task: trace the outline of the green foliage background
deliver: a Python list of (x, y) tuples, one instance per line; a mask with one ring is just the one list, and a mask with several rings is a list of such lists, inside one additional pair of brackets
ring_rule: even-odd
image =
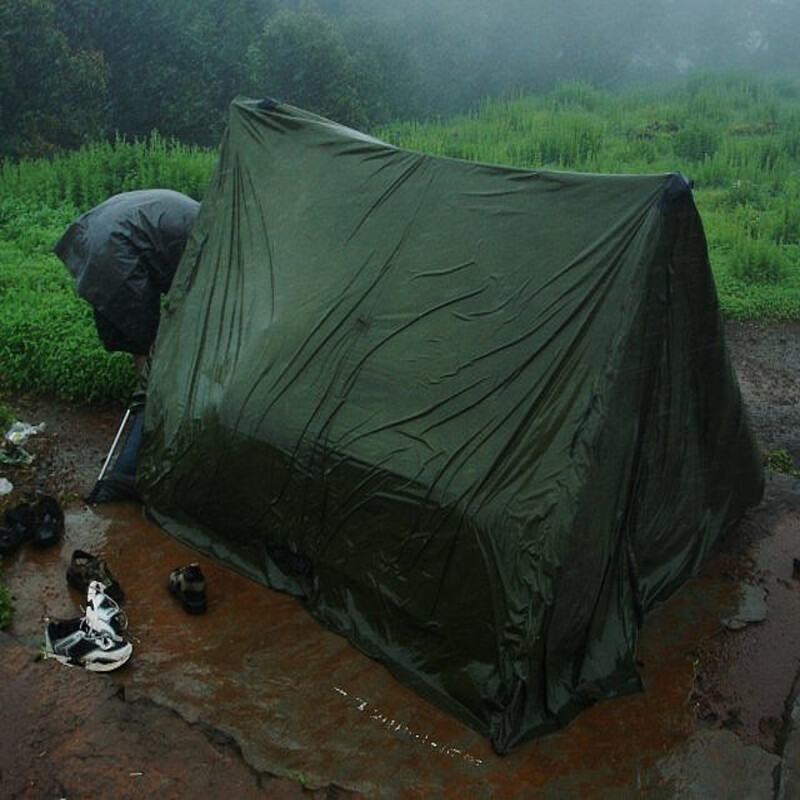
[(53, 246), (67, 227), (79, 214), (118, 192), (151, 187), (170, 187), (200, 200), (215, 160), (215, 152), (164, 140), (155, 133), (148, 140), (128, 142), (122, 139), (88, 145), (72, 153), (48, 159), (7, 161), (0, 166), (0, 390), (51, 395), (72, 403), (126, 401), (134, 385), (134, 372), (131, 358), (123, 353), (106, 353), (97, 336), (90, 307), (76, 295), (71, 277), (53, 251)]
[[(695, 198), (704, 221), (721, 305), (728, 318), (800, 319), (800, 80), (760, 80), (741, 76), (697, 76), (671, 87), (610, 93), (577, 81), (563, 82), (547, 93), (486, 102), (473, 113), (429, 123), (404, 122), (372, 130), (376, 135), (396, 145), (433, 154), (531, 168), (545, 167), (611, 173), (681, 171), (696, 181)], [(133, 371), (129, 357), (105, 352), (97, 339), (89, 307), (77, 297), (68, 274), (51, 248), (75, 216), (117, 192), (154, 186), (177, 189), (200, 200), (216, 159), (215, 151), (183, 145), (155, 134), (146, 139), (102, 141), (65, 155), (3, 163), (0, 167), (0, 391), (44, 393), (73, 402), (124, 400), (132, 389)]]
[[(773, 73), (797, 69), (796, 35), (800, 27), (800, 3), (786, 0), (702, 0), (568, 0), (290, 0), (1, 0), (0, 13), (0, 157), (19, 158), (50, 154), (103, 138), (148, 136), (153, 131), (188, 142), (213, 146), (220, 138), (229, 102), (237, 95), (268, 96), (359, 126), (463, 112), (487, 97), (506, 98), (520, 92), (546, 92), (563, 80), (582, 80), (606, 88), (676, 76), (683, 69), (744, 70)], [(706, 139), (708, 114), (701, 94), (693, 102), (698, 128), (681, 132), (680, 148), (689, 155), (719, 144)]]

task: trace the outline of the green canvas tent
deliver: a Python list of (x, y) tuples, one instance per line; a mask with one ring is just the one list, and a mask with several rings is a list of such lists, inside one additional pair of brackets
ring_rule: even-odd
[(485, 734), (499, 752), (567, 721), (588, 703), (639, 688), (635, 652), (641, 616), (690, 576), (726, 528), (762, 496), (761, 467), (725, 347), (702, 227), (688, 185), (680, 175), (606, 176), (525, 170), (438, 158), (400, 149), (273, 100), (234, 101), (218, 164), (165, 306), (154, 358), (138, 481), (154, 518), (180, 538), (261, 582), (303, 597), (310, 612), (432, 700)]

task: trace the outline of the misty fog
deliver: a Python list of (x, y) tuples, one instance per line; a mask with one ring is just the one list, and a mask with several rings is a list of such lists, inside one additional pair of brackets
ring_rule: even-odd
[(548, 88), (554, 81), (576, 78), (601, 86), (678, 76), (694, 70), (779, 71), (797, 69), (796, 39), (800, 32), (800, 2), (796, 0), (611, 0), (601, 3), (584, 0), (497, 0), (490, 5), (482, 0), (407, 0), (400, 5), (389, 0), (332, 0), (325, 5), (331, 13), (372, 16), (393, 27), (409, 49), (425, 53), (424, 85), (446, 105), (471, 95)]
[(0, 155), (30, 155), (115, 135), (148, 136), (152, 130), (198, 144), (215, 145), (224, 128), (228, 104), (236, 95), (271, 96), (364, 129), (398, 119), (431, 119), (473, 108), (486, 99), (550, 90), (562, 80), (580, 80), (598, 88), (619, 89), (638, 82), (678, 79), (695, 71), (798, 74), (795, 38), (800, 31), (800, 0), (494, 0), (191, 0), (2, 0), (0, 7)]

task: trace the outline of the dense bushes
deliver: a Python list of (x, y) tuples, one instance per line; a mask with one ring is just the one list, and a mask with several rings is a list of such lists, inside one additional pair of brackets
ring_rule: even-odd
[(77, 213), (75, 206), (66, 203), (52, 209), (6, 196), (0, 198), (0, 388), (52, 395), (73, 402), (124, 400), (132, 389), (133, 373), (130, 359), (122, 354), (107, 354), (96, 336), (90, 307), (76, 296), (69, 276), (61, 263), (52, 253), (52, 245)]
[[(6, 161), (0, 165), (0, 200), (13, 198), (27, 202), (33, 207), (52, 209), (67, 203), (84, 211), (114, 194), (135, 189), (161, 187), (174, 189), (199, 200), (202, 196), (215, 160), (215, 151), (184, 145), (175, 140), (166, 140), (154, 132), (148, 139), (130, 141), (117, 137), (116, 141), (92, 143), (76, 151), (56, 157), (26, 160), (19, 162)], [(3, 218), (3, 210), (0, 204), (0, 222)]]
[(70, 276), (52, 252), (53, 245), (73, 219), (80, 213), (119, 191), (157, 187), (173, 188), (200, 200), (215, 160), (215, 152), (184, 146), (153, 134), (147, 141), (97, 143), (56, 158), (5, 162), (0, 169), (0, 388), (54, 395), (71, 402), (124, 400), (132, 389), (134, 377), (131, 359), (123, 354), (107, 354), (96, 335), (90, 307), (76, 296)]
[(4, 163), (0, 168), (0, 387), (54, 395), (71, 402), (125, 400), (132, 388), (134, 377), (130, 358), (122, 354), (108, 354), (102, 347), (95, 332), (90, 307), (76, 296), (70, 277), (51, 249), (71, 221), (80, 213), (121, 191), (157, 187), (172, 188), (201, 200), (215, 159), (215, 152), (168, 141), (155, 134), (145, 141), (128, 142), (119, 138), (113, 143), (99, 142), (59, 157)]
[[(135, 0), (1, 0), (0, 19), (0, 157), (32, 157), (119, 134), (142, 138), (153, 132), (212, 147), (221, 135), (229, 102), (237, 95), (270, 96), (349, 123), (375, 125), (398, 119), (428, 119), (474, 108), (484, 97), (507, 98), (519, 92), (544, 92), (565, 81), (550, 101), (555, 109), (593, 110), (600, 97), (589, 87), (619, 87), (641, 79), (661, 79), (687, 69), (797, 70), (794, 34), (800, 27), (800, 3), (766, 0), (735, 4), (720, 0), (647, 0), (570, 0), (496, 0), (492, 3), (469, 0), (404, 0)], [(688, 85), (680, 125), (691, 120), (715, 125), (736, 111), (701, 77)], [(736, 77), (723, 86), (749, 107), (760, 103), (762, 120), (770, 119), (778, 95), (755, 81)], [(710, 153), (703, 131), (681, 132), (686, 149)], [(787, 81), (779, 97), (790, 100), (797, 87)]]
[(348, 125), (358, 127), (367, 124), (367, 119), (363, 104), (356, 89), (356, 66), (340, 31), (326, 15), (313, 11), (295, 11), (283, 10), (269, 21), (248, 51), (249, 74), (252, 84), (264, 84), (273, 96), (279, 98), (292, 98), (292, 103)]

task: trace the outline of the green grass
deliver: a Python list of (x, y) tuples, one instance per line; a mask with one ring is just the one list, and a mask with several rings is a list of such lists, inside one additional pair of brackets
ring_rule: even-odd
[(201, 200), (216, 156), (214, 151), (183, 145), (175, 140), (164, 140), (155, 132), (148, 140), (131, 142), (120, 138), (113, 142), (101, 142), (86, 146), (77, 151), (51, 159), (44, 158), (0, 165), (0, 198), (13, 198), (40, 207), (51, 209), (70, 204), (83, 212), (118, 192), (157, 187), (173, 189)]
[[(721, 307), (729, 319), (800, 319), (800, 78), (767, 80), (748, 77), (699, 75), (672, 86), (609, 93), (578, 82), (563, 83), (547, 94), (486, 102), (471, 114), (427, 124), (401, 122), (373, 132), (393, 144), (423, 152), (489, 163), (607, 173), (682, 172), (695, 180), (695, 199), (705, 226)], [(125, 399), (133, 386), (133, 368), (128, 356), (105, 353), (97, 338), (89, 308), (76, 295), (67, 272), (52, 252), (53, 244), (76, 215), (117, 192), (156, 186), (175, 189), (201, 200), (217, 154), (152, 135), (147, 141), (105, 141), (59, 157), (0, 164), (0, 390), (46, 393), (76, 403)]]
[(70, 277), (61, 263), (51, 252), (53, 244), (76, 214), (76, 208), (66, 205), (51, 209), (5, 198), (0, 200), (0, 387), (6, 391), (22, 391), (54, 396), (73, 403), (125, 400), (132, 389), (134, 376), (131, 359), (123, 354), (109, 354), (103, 348), (95, 332), (91, 310), (76, 294)]
[(763, 462), (765, 466), (775, 471), (800, 479), (800, 469), (786, 449), (781, 449), (777, 450), (763, 452)]
[(0, 169), (0, 388), (8, 392), (23, 391), (52, 396), (74, 403), (124, 401), (129, 397), (135, 382), (132, 359), (123, 353), (106, 353), (97, 337), (90, 307), (77, 296), (70, 275), (52, 251), (56, 241), (77, 215), (118, 192), (157, 186), (173, 188), (200, 200), (216, 159), (213, 152), (166, 141), (154, 134), (148, 141), (99, 143), (60, 157), (1, 164)]
[(8, 430), (8, 429), (16, 419), (14, 412), (6, 405), (0, 402), (0, 434)]

